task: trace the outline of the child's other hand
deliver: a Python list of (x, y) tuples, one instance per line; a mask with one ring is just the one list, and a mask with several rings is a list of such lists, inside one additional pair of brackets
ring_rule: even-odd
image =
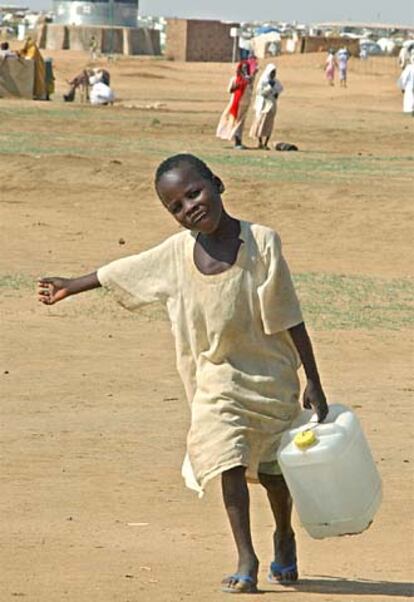
[(46, 277), (38, 279), (37, 290), (37, 294), (39, 302), (48, 305), (54, 304), (70, 295), (69, 287), (70, 279), (58, 277)]
[(316, 413), (318, 417), (318, 422), (323, 422), (327, 415), (329, 410), (324, 392), (320, 383), (316, 383), (308, 379), (303, 395), (303, 407), (307, 409), (313, 409)]

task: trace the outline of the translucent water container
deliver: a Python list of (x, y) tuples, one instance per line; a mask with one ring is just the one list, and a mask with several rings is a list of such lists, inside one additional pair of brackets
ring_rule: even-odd
[(278, 453), (279, 463), (293, 499), (300, 521), (311, 537), (319, 539), (327, 537), (356, 534), (362, 532), (370, 526), (382, 500), (382, 491), (381, 480), (363, 432), (356, 416), (349, 408), (339, 404), (329, 406), (328, 416), (322, 424), (318, 424), (316, 416), (310, 411), (304, 411), (283, 436)]

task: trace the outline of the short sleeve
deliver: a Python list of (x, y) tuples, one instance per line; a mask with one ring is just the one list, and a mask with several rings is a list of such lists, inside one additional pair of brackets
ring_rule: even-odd
[(112, 292), (119, 303), (128, 309), (133, 310), (143, 305), (158, 302), (166, 303), (173, 294), (177, 286), (174, 238), (170, 238), (157, 246), (141, 253), (114, 261), (98, 269), (97, 276), (101, 285)]
[(267, 237), (264, 254), (262, 258), (265, 264), (266, 272), (265, 280), (258, 288), (258, 293), (260, 305), (262, 321), (265, 333), (270, 335), (292, 327), (302, 322), (303, 318), (298, 300), (287, 263), (282, 253), (280, 240), (277, 234), (273, 232)]

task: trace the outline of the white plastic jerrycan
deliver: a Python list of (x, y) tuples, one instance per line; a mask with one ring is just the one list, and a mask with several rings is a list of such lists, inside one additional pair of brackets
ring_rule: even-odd
[(318, 539), (328, 537), (360, 533), (369, 527), (380, 504), (382, 497), (381, 480), (357, 417), (349, 408), (339, 404), (329, 406), (328, 416), (322, 424), (318, 424), (316, 416), (310, 411), (303, 411), (290, 430), (283, 435), (278, 454), (278, 460), (303, 526), (311, 536)]

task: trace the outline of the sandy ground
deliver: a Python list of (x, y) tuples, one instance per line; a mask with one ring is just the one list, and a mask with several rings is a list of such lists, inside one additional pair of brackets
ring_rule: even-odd
[[(402, 98), (395, 86), (397, 71), (393, 59), (351, 63), (348, 89), (330, 88), (323, 82), (322, 55), (278, 58), (279, 76), (287, 90), (281, 98), (274, 139), (296, 143), (302, 152), (285, 154), (252, 150), (239, 154), (214, 137), (214, 129), (227, 100), (225, 91), (232, 65), (174, 63), (151, 59), (120, 59), (109, 65), (119, 103), (102, 109), (61, 103), (66, 80), (85, 64), (86, 55), (64, 52), (54, 54), (58, 90), (52, 103), (0, 100), (0, 164), (2, 237), (0, 259), (2, 433), (0, 506), (1, 510), (0, 600), (98, 602), (174, 602), (182, 600), (213, 602), (226, 596), (218, 591), (220, 578), (234, 568), (233, 545), (220, 498), (219, 482), (213, 482), (202, 502), (181, 483), (180, 471), (189, 413), (175, 368), (172, 338), (163, 312), (157, 308), (129, 315), (99, 291), (48, 309), (36, 303), (32, 283), (39, 274), (83, 274), (112, 259), (144, 249), (178, 229), (156, 200), (152, 187), (153, 172), (162, 157), (185, 149), (204, 156), (226, 183), (225, 201), (234, 215), (273, 226), (280, 232), (291, 268), (306, 296), (310, 282), (318, 308), (304, 304), (329, 400), (354, 406), (367, 434), (384, 483), (384, 502), (371, 528), (359, 537), (311, 541), (296, 520), (301, 581), (291, 588), (267, 586), (265, 576), (271, 557), (272, 520), (261, 487), (251, 487), (254, 538), (261, 561), (259, 599), (302, 602), (377, 602), (409, 599), (413, 574), (412, 467), (412, 351), (406, 297), (412, 265), (412, 118), (401, 113)], [(332, 313), (332, 297), (349, 300)]]

